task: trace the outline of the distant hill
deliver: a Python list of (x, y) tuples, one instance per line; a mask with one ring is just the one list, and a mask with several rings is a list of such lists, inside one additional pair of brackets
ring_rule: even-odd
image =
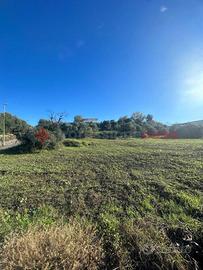
[(184, 126), (188, 125), (201, 126), (203, 127), (203, 120), (197, 120), (199, 121), (193, 121), (184, 123), (180, 123), (174, 125), (176, 126)]
[(192, 139), (196, 139), (203, 138), (203, 120), (198, 120), (200, 121), (193, 121), (185, 123), (175, 124), (170, 127), (170, 131), (175, 133), (178, 138)]
[(203, 126), (203, 120), (201, 120), (197, 121), (189, 122), (188, 124), (198, 125), (199, 126)]

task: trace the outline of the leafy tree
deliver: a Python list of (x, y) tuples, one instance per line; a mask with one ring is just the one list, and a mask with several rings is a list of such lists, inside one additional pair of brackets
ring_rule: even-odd
[(40, 119), (37, 126), (38, 129), (43, 128), (47, 130), (53, 134), (54, 134), (55, 137), (57, 141), (61, 141), (65, 136), (63, 131), (61, 127), (63, 126), (63, 123), (59, 123), (57, 120), (57, 122), (50, 120)]
[(149, 114), (146, 116), (146, 121), (150, 123), (151, 122), (153, 121), (153, 115)]
[(101, 122), (100, 126), (102, 130), (107, 131), (108, 131), (112, 130), (111, 121), (104, 120), (106, 121)]
[(136, 123), (140, 124), (144, 122), (146, 118), (144, 114), (140, 112), (136, 112), (134, 113), (133, 113), (131, 117), (133, 121), (134, 120)]
[[(6, 113), (5, 117), (5, 121), (6, 133), (9, 134), (14, 134), (19, 139), (21, 139), (23, 135), (30, 127), (26, 122), (27, 121), (22, 120), (19, 118), (9, 113)], [(0, 116), (0, 123), (3, 123), (4, 119), (4, 114), (1, 113)], [(0, 124), (0, 132), (2, 135), (3, 129), (3, 124)]]
[(82, 123), (83, 121), (83, 117), (79, 115), (76, 115), (74, 118), (74, 123)]

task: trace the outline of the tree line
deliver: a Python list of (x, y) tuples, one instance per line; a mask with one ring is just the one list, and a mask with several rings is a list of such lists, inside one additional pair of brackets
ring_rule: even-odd
[(126, 116), (121, 117), (117, 120), (107, 120), (99, 122), (90, 121), (85, 121), (83, 117), (78, 115), (74, 117), (74, 122), (64, 122), (63, 119), (48, 119), (49, 120), (41, 119), (38, 124), (38, 127), (42, 127), (48, 130), (54, 131), (52, 129), (58, 130), (58, 132), (62, 131), (62, 132), (66, 138), (87, 138), (85, 137), (113, 139), (120, 137), (122, 138), (133, 137), (141, 137), (143, 133), (153, 134), (166, 132), (169, 128), (167, 126), (161, 123), (154, 120), (152, 115), (148, 114), (146, 116), (142, 113), (137, 112), (132, 114), (130, 117)]
[[(56, 114), (52, 113), (48, 119), (40, 119), (38, 123), (35, 127), (30, 126), (27, 122), (6, 112), (6, 130), (7, 134), (11, 133), (16, 135), (16, 137), (27, 145), (34, 148), (41, 148), (45, 147), (50, 148), (54, 148), (57, 144), (57, 143), (65, 138), (84, 138), (88, 137), (92, 138), (105, 139), (128, 138), (128, 137), (141, 138), (161, 136), (168, 138), (203, 138), (203, 125), (199, 124), (185, 123), (187, 124), (179, 124), (168, 126), (155, 120), (151, 114), (146, 115), (140, 112), (136, 112), (129, 116), (125, 116), (121, 117), (117, 120), (106, 120), (98, 122), (93, 120), (88, 121), (79, 115), (75, 116), (72, 122), (65, 121), (65, 114), (63, 113)], [(0, 123), (3, 123), (3, 114), (0, 114)], [(2, 128), (4, 124), (0, 124), (0, 135), (3, 131)], [(172, 134), (172, 136), (168, 136), (168, 134)]]

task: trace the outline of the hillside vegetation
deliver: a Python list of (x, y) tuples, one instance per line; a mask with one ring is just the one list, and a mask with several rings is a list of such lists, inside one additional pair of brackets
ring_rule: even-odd
[(106, 140), (86, 139), (75, 143), (67, 142), (58, 149), (31, 154), (22, 154), (16, 155), (15, 151), (1, 152), (0, 157), (0, 238), (1, 244), (0, 261), (1, 269), (175, 269), (196, 269), (202, 258), (202, 225), (203, 193), (202, 189), (203, 171), (203, 140), (143, 140), (139, 139), (117, 140)]

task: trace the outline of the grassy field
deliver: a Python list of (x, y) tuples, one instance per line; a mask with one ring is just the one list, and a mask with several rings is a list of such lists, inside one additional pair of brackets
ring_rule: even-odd
[[(10, 268), (5, 265), (4, 269), (195, 269), (202, 258), (203, 195), (203, 140), (148, 140), (131, 139), (127, 140), (88, 140), (80, 147), (68, 147), (62, 146), (57, 150), (30, 154), (0, 153), (0, 242), (6, 246), (1, 253), (1, 261), (5, 261), (6, 248), (9, 254), (9, 241), (14, 237), (18, 240), (24, 235), (37, 228), (43, 228), (53, 230), (53, 226), (65, 226), (70, 223), (76, 228), (81, 224), (81, 230), (88, 226), (92, 226), (101, 250), (95, 265), (83, 266), (70, 266), (54, 268), (26, 268), (21, 261), (21, 268), (16, 268), (15, 264)], [(15, 235), (7, 239), (11, 233)]]

